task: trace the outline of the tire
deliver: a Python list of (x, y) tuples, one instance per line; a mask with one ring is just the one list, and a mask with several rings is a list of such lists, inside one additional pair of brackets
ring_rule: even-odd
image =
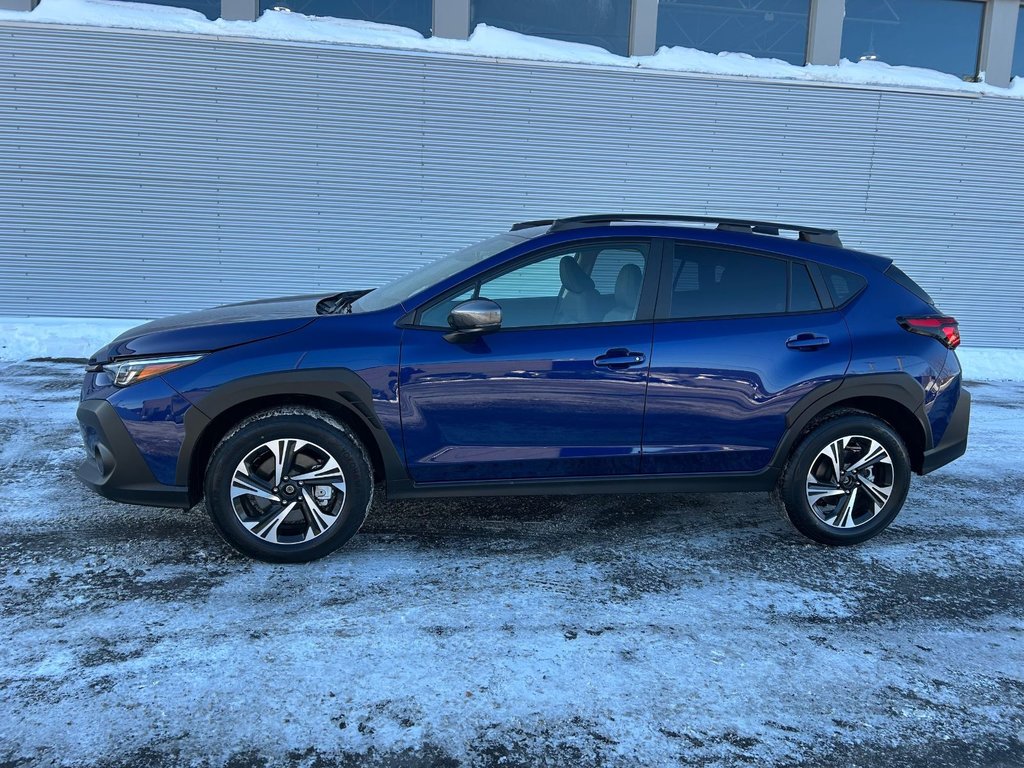
[(886, 423), (868, 414), (846, 411), (820, 422), (800, 442), (793, 452), (780, 481), (779, 493), (788, 519), (798, 531), (812, 540), (829, 545), (852, 545), (868, 540), (883, 531), (902, 509), (908, 492), (911, 474), (909, 455), (899, 435)]
[(224, 437), (211, 456), (204, 483), (207, 511), (223, 538), (240, 552), (263, 561), (295, 563), (313, 561), (338, 549), (356, 534), (366, 517), (374, 496), (372, 468), (364, 447), (350, 429), (323, 412), (294, 408), (263, 411), (242, 421)]

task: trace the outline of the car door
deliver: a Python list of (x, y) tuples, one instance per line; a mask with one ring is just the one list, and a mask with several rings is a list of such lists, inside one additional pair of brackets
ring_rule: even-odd
[[(411, 478), (417, 483), (619, 475), (639, 473), (644, 402), (651, 348), (653, 310), (656, 296), (658, 261), (652, 258), (650, 240), (599, 240), (562, 246), (518, 259), (514, 264), (470, 281), (418, 310), (403, 334), (399, 394), (406, 459)], [(470, 298), (489, 298), (503, 308), (501, 329), (470, 340), (452, 340), (447, 318), (452, 307)]]
[(761, 253), (691, 242), (675, 242), (665, 253), (662, 287), (659, 297), (645, 419), (642, 468), (643, 473), (688, 474), (759, 471), (767, 466), (783, 435), (789, 409), (814, 387), (832, 381), (839, 385), (850, 363), (851, 345), (847, 325), (824, 291), (817, 291), (810, 266), (800, 261)]

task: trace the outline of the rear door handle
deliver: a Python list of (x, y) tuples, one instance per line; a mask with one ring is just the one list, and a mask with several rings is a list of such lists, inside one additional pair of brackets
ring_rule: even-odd
[(786, 346), (792, 349), (807, 351), (824, 347), (830, 345), (830, 339), (826, 336), (808, 332), (802, 332), (788, 338), (786, 342)]
[(615, 348), (610, 350), (594, 359), (594, 364), (597, 366), (606, 367), (618, 370), (624, 369), (645, 363), (646, 357), (644, 353), (630, 351), (624, 348)]

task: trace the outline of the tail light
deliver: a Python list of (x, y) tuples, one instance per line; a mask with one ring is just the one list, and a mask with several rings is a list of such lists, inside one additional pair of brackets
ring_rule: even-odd
[(950, 349), (955, 349), (960, 343), (960, 336), (956, 319), (948, 316), (931, 315), (929, 316), (905, 317), (896, 318), (901, 326), (910, 332), (933, 337), (941, 342)]

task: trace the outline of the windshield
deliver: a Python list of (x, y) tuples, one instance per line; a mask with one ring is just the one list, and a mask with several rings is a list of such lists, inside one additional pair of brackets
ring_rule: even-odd
[(352, 303), (351, 307), (353, 311), (362, 312), (374, 311), (406, 302), (409, 298), (434, 285), (524, 240), (521, 235), (510, 233), (504, 233), (465, 248), (455, 253), (425, 265), (374, 290)]

